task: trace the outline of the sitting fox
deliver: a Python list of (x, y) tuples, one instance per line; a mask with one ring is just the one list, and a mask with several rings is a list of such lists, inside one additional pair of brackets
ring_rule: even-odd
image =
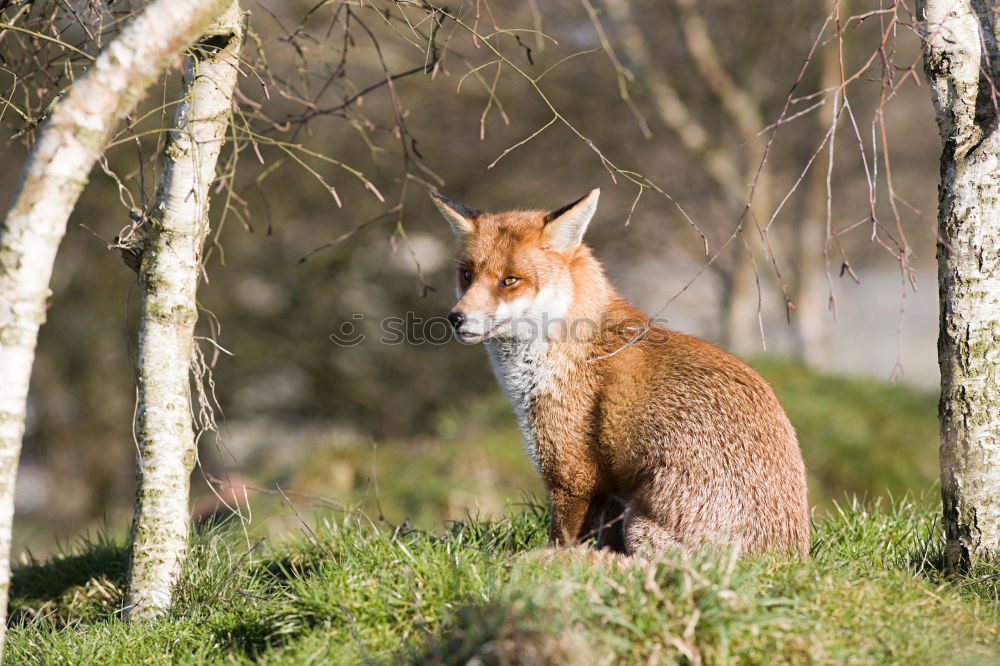
[(528, 453), (545, 482), (551, 505), (550, 543), (563, 544), (591, 541), (597, 546), (632, 555), (643, 546), (658, 550), (673, 546), (690, 549), (706, 544), (739, 540), (748, 551), (780, 550), (808, 553), (809, 523), (804, 466), (795, 433), (768, 383), (746, 364), (709, 343), (656, 326), (617, 293), (582, 237), (597, 207), (598, 189), (557, 211), (481, 212), (432, 193), (434, 201), (462, 243), (457, 266), (460, 299), (448, 316), (458, 340), (469, 343), (484, 341), (495, 376), (513, 404)]

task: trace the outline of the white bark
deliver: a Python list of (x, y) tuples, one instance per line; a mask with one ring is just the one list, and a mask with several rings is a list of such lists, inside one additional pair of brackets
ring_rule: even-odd
[(197, 318), (196, 291), (200, 275), (203, 246), (208, 232), (209, 189), (215, 178), (216, 163), (228, 128), (238, 71), (238, 58), (244, 35), (244, 18), (237, 2), (233, 3), (206, 31), (185, 61), (182, 94), (166, 149), (165, 165), (155, 204), (147, 223), (140, 267), (141, 303), (138, 354), (138, 406), (135, 430), (138, 443), (136, 508), (132, 528), (129, 586), (125, 606), (128, 618), (135, 620), (158, 616), (168, 608), (185, 559), (188, 539), (190, 475), (197, 456), (192, 420), (190, 374), (194, 329)]
[(917, 5), (927, 46), (925, 67), (944, 145), (939, 193), (939, 241), (938, 254), (940, 303), (939, 359), (942, 386), (940, 403), (943, 516), (947, 539), (947, 564), (951, 570), (963, 570), (979, 559), (1000, 559), (1000, 158), (1000, 136), (990, 91), (1000, 67), (992, 2), (960, 0), (924, 0)]
[(44, 322), (53, 262), (70, 214), (94, 164), (118, 119), (128, 111), (179, 50), (197, 36), (225, 0), (157, 0), (140, 13), (106, 49), (56, 104), (28, 158), (10, 208), (0, 230), (0, 637), (2, 641), (9, 579), (9, 559), (15, 477), (24, 429), (27, 394), (39, 326)]

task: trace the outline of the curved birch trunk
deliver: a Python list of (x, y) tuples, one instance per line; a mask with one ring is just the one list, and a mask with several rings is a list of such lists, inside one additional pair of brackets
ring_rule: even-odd
[(196, 292), (201, 270), (202, 249), (208, 232), (209, 189), (215, 178), (216, 165), (229, 123), (238, 71), (238, 58), (244, 35), (244, 18), (236, 1), (206, 30), (185, 61), (181, 98), (165, 151), (165, 164), (154, 207), (147, 221), (139, 271), (141, 302), (137, 369), (138, 403), (135, 431), (139, 447), (137, 461), (137, 497), (131, 537), (131, 553), (125, 613), (132, 621), (158, 616), (168, 609), (185, 559), (188, 539), (190, 475), (197, 456), (192, 419), (190, 375), (194, 329), (197, 318)]
[(940, 303), (939, 360), (941, 375), (940, 423), (943, 518), (947, 539), (947, 565), (951, 571), (963, 571), (977, 560), (1000, 559), (1000, 336), (1000, 136), (997, 129), (997, 114), (990, 95), (1000, 67), (993, 3), (980, 0), (925, 0), (918, 2), (921, 30), (928, 44), (925, 67), (944, 145), (939, 192), (939, 234), (938, 255)]
[(136, 16), (55, 105), (29, 155), (10, 208), (0, 230), (0, 641), (4, 631), (9, 581), (9, 558), (15, 477), (24, 429), (27, 394), (39, 328), (44, 321), (53, 263), (70, 214), (117, 120), (132, 108), (143, 93), (183, 47), (191, 42), (224, 4), (224, 0), (157, 0)]

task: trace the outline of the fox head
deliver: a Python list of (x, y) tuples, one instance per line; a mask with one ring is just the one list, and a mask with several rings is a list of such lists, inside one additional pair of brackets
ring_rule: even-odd
[(448, 316), (458, 340), (471, 344), (491, 338), (525, 338), (547, 334), (548, 327), (563, 319), (574, 299), (573, 264), (583, 254), (589, 255), (582, 244), (582, 237), (596, 209), (600, 189), (595, 189), (583, 198), (555, 211), (518, 211), (492, 214), (471, 208), (432, 193), (433, 200), (461, 242), (457, 263), (458, 301)]

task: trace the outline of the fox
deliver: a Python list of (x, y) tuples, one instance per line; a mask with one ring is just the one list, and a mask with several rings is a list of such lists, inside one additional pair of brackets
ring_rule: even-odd
[(738, 544), (743, 552), (783, 551), (807, 556), (810, 540), (805, 468), (795, 431), (769, 384), (747, 364), (708, 342), (666, 328), (631, 305), (614, 288), (583, 236), (597, 209), (599, 188), (555, 211), (534, 210), (488, 213), (430, 192), (432, 200), (457, 237), (457, 302), (447, 316), (457, 340), (467, 344), (484, 343), (495, 378), (511, 402), (528, 453), (546, 488), (550, 510), (549, 542), (552, 547), (586, 544), (626, 556), (674, 548), (686, 551), (726, 543)]

